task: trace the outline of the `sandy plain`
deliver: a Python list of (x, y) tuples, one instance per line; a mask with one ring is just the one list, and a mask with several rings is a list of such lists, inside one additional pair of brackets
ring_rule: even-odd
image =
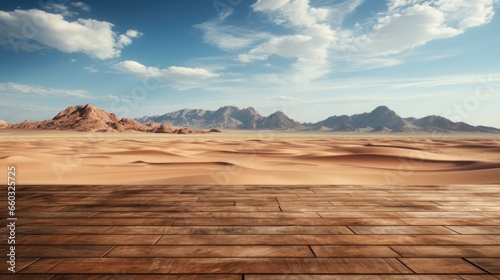
[(456, 134), (391, 134), (301, 133), (262, 131), (226, 131), (222, 133), (195, 135), (178, 135), (139, 133), (84, 133), (78, 132), (2, 129), (0, 133), (0, 166), (16, 165), (18, 172), (18, 183), (28, 185), (32, 184), (85, 185), (90, 184), (181, 185), (331, 185), (342, 184), (409, 185), (500, 184), (500, 135)]

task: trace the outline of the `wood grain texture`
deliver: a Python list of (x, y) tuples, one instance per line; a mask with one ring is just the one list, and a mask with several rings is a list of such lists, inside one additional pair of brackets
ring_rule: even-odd
[[(410, 280), (431, 279), (498, 280), (500, 274), (500, 186), (489, 185), (436, 186), (165, 186), (19, 186), (17, 235), (18, 273), (14, 276), (8, 275), (6, 263), (2, 264), (0, 279), (105, 279), (147, 279), (183, 280), (194, 279), (221, 280), (296, 280), (301, 279), (324, 280), (406, 279)], [(7, 251), (7, 229), (3, 227), (0, 236), (0, 251)], [(4, 195), (0, 202), (7, 208)]]

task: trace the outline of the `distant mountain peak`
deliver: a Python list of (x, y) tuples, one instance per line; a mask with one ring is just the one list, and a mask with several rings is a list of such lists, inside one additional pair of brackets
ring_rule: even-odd
[(263, 118), (257, 123), (256, 127), (262, 129), (285, 130), (300, 130), (304, 128), (304, 126), (290, 118), (284, 113), (280, 111), (276, 111), (276, 112), (268, 116)]
[(387, 107), (388, 106), (383, 105), (377, 107), (371, 112), (382, 111), (393, 111), (391, 110)]
[(9, 126), (10, 125), (6, 122), (2, 120), (0, 120), (0, 128), (4, 128)]
[(287, 117), (288, 118), (285, 113), (284, 113), (281, 111), (277, 111), (270, 115), (270, 116), (285, 117)]
[(383, 114), (390, 115), (397, 115), (394, 111), (390, 109), (386, 106), (382, 105), (384, 106), (379, 106), (374, 109), (370, 114), (379, 115), (385, 115)]

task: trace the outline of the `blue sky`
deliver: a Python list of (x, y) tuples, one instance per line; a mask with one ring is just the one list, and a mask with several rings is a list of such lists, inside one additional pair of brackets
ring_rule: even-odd
[(497, 15), (500, 4), (498, 0), (216, 0), (84, 1), (50, 0), (33, 1), (3, 0), (0, 5), (0, 118), (9, 122), (52, 118), (57, 112), (69, 106), (90, 103), (123, 117), (136, 117), (160, 114), (185, 108), (217, 109), (222, 106), (254, 107), (264, 115), (280, 110), (298, 121), (316, 122), (333, 115), (350, 114), (370, 111), (379, 105), (386, 105), (404, 117), (434, 115), (441, 115), (456, 121), (500, 127), (500, 57), (497, 52), (500, 47), (500, 21)]

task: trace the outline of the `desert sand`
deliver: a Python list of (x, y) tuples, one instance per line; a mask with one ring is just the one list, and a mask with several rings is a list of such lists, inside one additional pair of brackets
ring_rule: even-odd
[(492, 135), (436, 135), (372, 134), (360, 135), (320, 133), (240, 132), (225, 132), (221, 134), (199, 135), (155, 135), (143, 133), (93, 133), (8, 129), (2, 129), (0, 133), (0, 169), (5, 170), (7, 165), (16, 165), (18, 172), (18, 184), (64, 185), (75, 184), (132, 184), (157, 185), (172, 184), (195, 185), (199, 184), (210, 185), (323, 185), (340, 184), (411, 185), (465, 184), (500, 184), (500, 137)]

